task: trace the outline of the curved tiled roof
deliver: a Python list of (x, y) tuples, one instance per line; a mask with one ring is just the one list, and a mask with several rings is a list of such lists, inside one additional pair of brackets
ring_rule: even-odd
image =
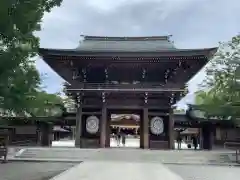
[(132, 51), (132, 52), (137, 51), (151, 51), (172, 50), (176, 49), (174, 45), (170, 40), (170, 36), (154, 36), (134, 37), (117, 37), (97, 36), (82, 36), (83, 38), (76, 50), (83, 51), (129, 51), (127, 52)]
[(200, 55), (208, 56), (208, 55), (212, 56), (216, 52), (217, 48), (191, 49), (177, 49), (174, 44), (170, 39), (171, 36), (154, 36), (132, 37), (119, 37), (97, 36), (85, 36), (81, 35), (82, 39), (78, 47), (74, 49), (58, 49), (40, 48), (39, 51), (40, 56), (52, 55), (61, 56), (90, 56), (94, 54), (94, 56), (117, 56), (115, 55), (122, 56), (128, 56), (126, 57), (135, 56), (152, 56), (150, 57), (158, 56), (156, 57), (165, 56), (195, 56)]

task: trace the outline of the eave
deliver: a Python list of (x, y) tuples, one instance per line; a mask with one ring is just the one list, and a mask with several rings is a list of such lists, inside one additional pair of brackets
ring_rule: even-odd
[(39, 55), (43, 57), (46, 56), (79, 56), (79, 57), (83, 56), (96, 57), (107, 56), (111, 57), (113, 56), (130, 57), (139, 57), (137, 56), (146, 57), (156, 57), (177, 56), (206, 56), (208, 57), (213, 55), (217, 50), (217, 48), (213, 47), (215, 48), (194, 49), (181, 49), (171, 50), (151, 51), (80, 51), (76, 49), (56, 49), (40, 48), (39, 51)]

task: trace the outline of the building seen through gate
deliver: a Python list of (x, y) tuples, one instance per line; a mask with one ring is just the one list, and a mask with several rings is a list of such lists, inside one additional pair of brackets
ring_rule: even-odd
[(185, 89), (185, 83), (203, 67), (213, 55), (216, 51), (216, 48), (200, 49), (177, 49), (174, 45), (169, 36), (133, 37), (111, 37), (89, 36), (84, 36), (80, 44), (76, 49), (48, 49), (40, 48), (40, 54), (46, 63), (68, 82), (66, 89), (67, 94), (75, 100), (77, 105), (75, 146), (83, 148), (98, 147), (106, 148), (110, 146), (111, 122), (111, 115), (116, 114), (135, 114), (139, 115), (140, 148), (163, 149), (174, 149), (174, 125), (172, 105), (184, 95)]

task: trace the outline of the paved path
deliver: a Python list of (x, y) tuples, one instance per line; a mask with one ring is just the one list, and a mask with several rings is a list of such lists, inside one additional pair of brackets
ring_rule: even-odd
[(64, 180), (68, 179), (75, 180), (100, 180), (98, 179), (111, 180), (146, 180), (150, 179), (151, 180), (232, 180), (239, 179), (240, 172), (238, 167), (225, 167), (213, 166), (175, 165), (164, 165), (160, 163), (156, 163), (130, 162), (93, 162), (85, 162), (51, 179), (52, 180)]
[(215, 166), (198, 166), (190, 165), (192, 166), (186, 165), (166, 165), (171, 171), (177, 174), (183, 178), (185, 180), (235, 180), (239, 179), (240, 175), (240, 168), (238, 167), (229, 167), (223, 166), (225, 167)]
[[(217, 161), (218, 165), (222, 163), (224, 164), (227, 159), (224, 155), (223, 160), (219, 156), (226, 152), (216, 151), (190, 151), (186, 150), (178, 151), (169, 151), (133, 149), (118, 148), (108, 149), (89, 149), (67, 148), (26, 148), (19, 153), (17, 158), (20, 160), (27, 158), (34, 160), (36, 159), (50, 161), (65, 159), (72, 161), (84, 161), (78, 165), (54, 178), (54, 180), (79, 179), (84, 180), (107, 179), (143, 180), (149, 179), (153, 180), (157, 179), (176, 180), (222, 180), (237, 179), (240, 174), (239, 168), (219, 167), (215, 167), (207, 165), (210, 161)], [(6, 180), (23, 180), (21, 179), (35, 180), (34, 177), (44, 176), (44, 180), (52, 176), (57, 174), (65, 168), (57, 167), (65, 163), (58, 163), (51, 166), (47, 163), (37, 163), (36, 168), (34, 165), (26, 163), (19, 162), (19, 166), (13, 164), (17, 162), (11, 162), (0, 167), (0, 174), (8, 172), (12, 169), (19, 174), (20, 179), (16, 179), (19, 175), (7, 174), (10, 178), (6, 178)], [(29, 170), (31, 169), (35, 169), (36, 174)], [(182, 164), (180, 165), (172, 165), (174, 164)], [(201, 164), (205, 164), (205, 166), (201, 166)], [(24, 172), (26, 168), (26, 175)], [(190, 166), (186, 164), (192, 164)]]
[(58, 163), (46, 162), (42, 163), (36, 162), (11, 162), (4, 164), (0, 164), (0, 180), (47, 180), (70, 168), (77, 164), (73, 163)]
[(65, 179), (77, 180), (81, 179), (82, 180), (118, 180), (154, 180), (182, 180), (182, 178), (165, 167), (161, 164), (151, 163), (141, 163), (133, 162), (135, 163), (127, 162), (95, 162), (85, 162), (55, 177), (50, 180), (67, 180)]
[(57, 161), (78, 162), (85, 161), (83, 162), (90, 161), (103, 161), (136, 162), (164, 163), (170, 163), (177, 164), (175, 163), (190, 164), (210, 164), (208, 163), (215, 164), (225, 164), (230, 162), (229, 156), (221, 152), (197, 151), (190, 151), (186, 150), (178, 151), (167, 151), (153, 150), (131, 149), (120, 148), (106, 149), (89, 149), (67, 148), (25, 148), (14, 158), (21, 160), (33, 160), (52, 161), (56, 160)]

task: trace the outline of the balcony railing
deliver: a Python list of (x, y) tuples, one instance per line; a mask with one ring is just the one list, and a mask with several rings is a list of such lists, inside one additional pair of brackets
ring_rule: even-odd
[(78, 89), (101, 90), (107, 89), (112, 90), (137, 90), (135, 89), (142, 90), (149, 89), (156, 90), (160, 90), (164, 91), (169, 90), (183, 91), (184, 89), (181, 85), (170, 83), (165, 84), (155, 83), (147, 83), (131, 84), (127, 84), (121, 83), (123, 84), (104, 83), (81, 83), (83, 84), (75, 85), (70, 85), (65, 88), (71, 90), (76, 89)]

